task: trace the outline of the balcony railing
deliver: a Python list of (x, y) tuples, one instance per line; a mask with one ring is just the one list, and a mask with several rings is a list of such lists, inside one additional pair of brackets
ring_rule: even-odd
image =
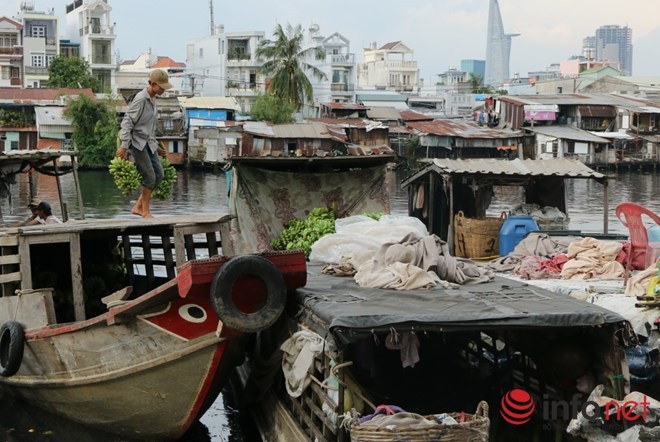
[(23, 54), (23, 48), (21, 47), (0, 47), (0, 55), (19, 55)]
[(46, 40), (46, 46), (56, 46), (57, 42), (57, 39), (53, 37), (48, 37), (44, 40)]
[(355, 64), (355, 56), (352, 52), (347, 54), (330, 54), (329, 58), (331, 64), (351, 64), (349, 65)]
[(115, 25), (109, 25), (105, 26), (89, 24), (79, 28), (79, 35), (81, 36), (89, 34), (95, 35), (99, 35), (114, 36), (115, 34)]
[(417, 69), (417, 62), (415, 61), (386, 61), (386, 66), (391, 69), (392, 68), (413, 69)]
[(44, 67), (40, 67), (26, 66), (25, 69), (25, 74), (36, 75), (48, 75), (48, 68)]
[(331, 86), (331, 92), (350, 92), (352, 93), (355, 89), (355, 85), (350, 83), (332, 83)]

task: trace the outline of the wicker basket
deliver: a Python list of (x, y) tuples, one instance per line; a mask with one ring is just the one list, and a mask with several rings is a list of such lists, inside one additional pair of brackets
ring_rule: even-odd
[[(403, 425), (383, 427), (379, 428), (367, 427), (356, 424), (352, 425), (350, 429), (351, 442), (473, 442), (487, 442), (489, 438), (490, 422), (488, 415), (489, 409), (487, 402), (481, 400), (474, 415), (462, 412), (448, 413), (459, 423), (454, 425), (439, 424), (422, 428)], [(426, 419), (435, 421), (435, 415), (426, 416)]]
[(461, 210), (455, 215), (454, 222), (454, 255), (458, 257), (475, 258), (495, 257), (499, 255), (499, 235), (502, 224), (506, 217), (505, 212), (498, 218), (493, 217), (479, 218), (466, 218)]

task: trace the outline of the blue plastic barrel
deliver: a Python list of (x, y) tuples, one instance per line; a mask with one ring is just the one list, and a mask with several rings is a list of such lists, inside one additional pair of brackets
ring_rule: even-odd
[(500, 256), (507, 256), (525, 236), (531, 231), (537, 231), (539, 228), (535, 220), (529, 215), (514, 215), (505, 219), (500, 229), (499, 242), (499, 246)]

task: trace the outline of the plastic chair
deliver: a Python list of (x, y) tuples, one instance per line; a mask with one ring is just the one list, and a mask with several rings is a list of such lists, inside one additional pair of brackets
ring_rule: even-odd
[(624, 278), (626, 282), (633, 262), (637, 259), (643, 263), (645, 262), (648, 240), (648, 236), (646, 227), (642, 221), (642, 215), (646, 215), (657, 224), (660, 224), (660, 217), (650, 210), (645, 207), (635, 203), (629, 202), (623, 202), (618, 205), (615, 210), (616, 216), (623, 225), (628, 228), (631, 246), (629, 255), (626, 264), (626, 270)]

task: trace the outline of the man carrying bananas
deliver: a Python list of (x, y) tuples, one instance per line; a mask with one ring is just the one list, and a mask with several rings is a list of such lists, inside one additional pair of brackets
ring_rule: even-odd
[(129, 152), (133, 156), (137, 168), (142, 178), (142, 189), (139, 197), (131, 212), (144, 218), (152, 218), (150, 204), (152, 192), (158, 185), (163, 178), (164, 172), (158, 154), (165, 155), (164, 151), (159, 150), (159, 144), (155, 137), (157, 117), (156, 97), (172, 87), (167, 73), (160, 69), (156, 69), (151, 72), (147, 87), (135, 95), (121, 123), (119, 138), (121, 143), (116, 152), (117, 157), (126, 159)]

